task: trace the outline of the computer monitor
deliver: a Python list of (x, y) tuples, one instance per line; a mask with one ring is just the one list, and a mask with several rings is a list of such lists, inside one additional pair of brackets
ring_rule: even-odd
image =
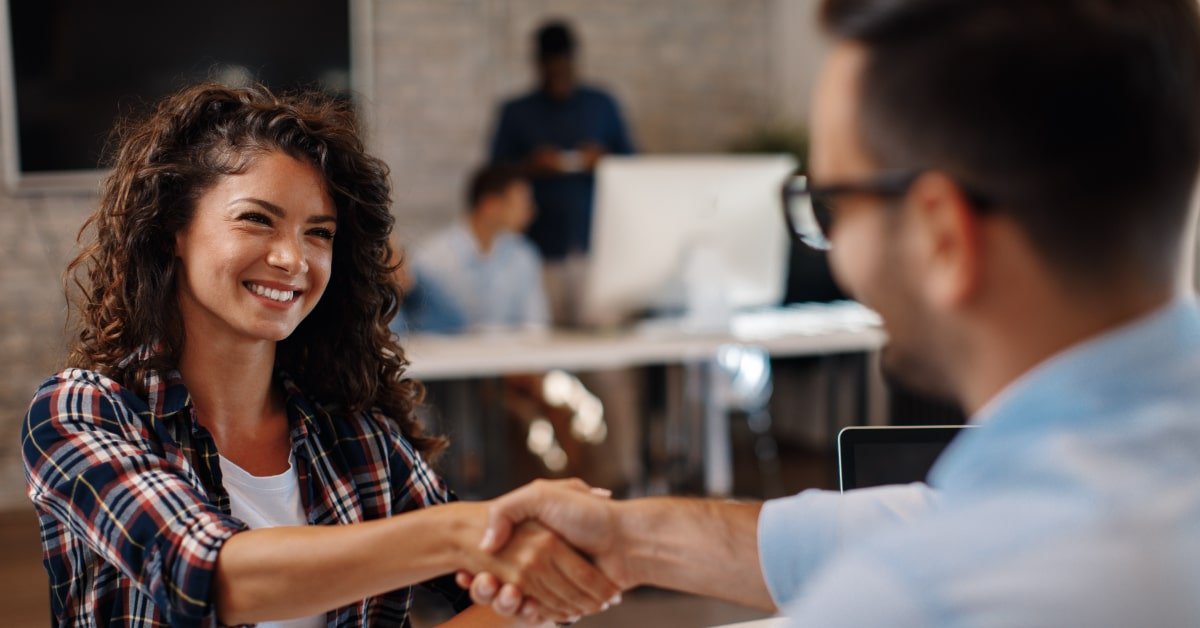
[(686, 313), (693, 319), (720, 324), (722, 311), (781, 303), (785, 286), (788, 245), (788, 235), (780, 207), (780, 188), (796, 167), (794, 158), (784, 155), (607, 156), (597, 167), (591, 257), (583, 301), (583, 321), (588, 325), (611, 326), (648, 311)]
[(875, 486), (923, 482), (941, 454), (960, 433), (974, 427), (967, 425), (937, 425), (933, 426), (856, 426), (844, 428), (838, 435), (837, 443), (840, 488), (844, 491)]

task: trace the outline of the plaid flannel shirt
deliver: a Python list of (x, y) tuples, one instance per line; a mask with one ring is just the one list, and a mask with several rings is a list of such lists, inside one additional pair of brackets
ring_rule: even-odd
[[(38, 513), (55, 625), (194, 626), (217, 624), (212, 589), (216, 558), (224, 542), (247, 526), (230, 515), (229, 497), (223, 487), (216, 446), (209, 432), (198, 423), (190, 397), (177, 371), (150, 374), (146, 399), (109, 378), (90, 370), (68, 369), (45, 381), (33, 400), (22, 429), (22, 447), (29, 493)], [(453, 500), (453, 495), (390, 421), (375, 411), (348, 417), (308, 401), (286, 375), (277, 375), (286, 392), (291, 441), (305, 511), (310, 525), (347, 524), (380, 518)], [(404, 588), (328, 612), (328, 626), (407, 625), (412, 588)], [(449, 575), (424, 584), (447, 597), (460, 610), (470, 603)]]

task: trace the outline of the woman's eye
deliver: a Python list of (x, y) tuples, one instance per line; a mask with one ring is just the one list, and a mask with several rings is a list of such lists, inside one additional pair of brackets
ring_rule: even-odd
[(255, 212), (248, 212), (239, 216), (239, 220), (247, 221), (268, 226), (272, 224), (271, 218), (263, 214)]
[(322, 228), (309, 230), (309, 234), (326, 240), (333, 240), (335, 235), (334, 231), (328, 229)]

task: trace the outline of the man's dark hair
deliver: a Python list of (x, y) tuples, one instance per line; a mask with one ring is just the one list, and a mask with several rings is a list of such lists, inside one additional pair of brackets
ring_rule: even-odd
[(964, 187), (1017, 220), (1045, 260), (1075, 278), (1100, 280), (1110, 271), (1169, 271), (1176, 262), (1171, 245), (1186, 222), (1190, 196), (1200, 163), (1200, 21), (1195, 0), (826, 0), (822, 8), (823, 27), (834, 36), (864, 44), (869, 58), (861, 78), (860, 132), (869, 153), (883, 169), (936, 168), (952, 176)]
[(535, 33), (536, 48), (536, 56), (538, 61), (544, 61), (555, 57), (572, 56), (576, 49), (576, 40), (573, 30), (566, 22), (559, 20), (555, 20), (544, 23)]
[(484, 198), (505, 193), (514, 184), (525, 181), (525, 176), (517, 167), (505, 164), (488, 164), (479, 168), (471, 177), (466, 190), (468, 212), (473, 212)]

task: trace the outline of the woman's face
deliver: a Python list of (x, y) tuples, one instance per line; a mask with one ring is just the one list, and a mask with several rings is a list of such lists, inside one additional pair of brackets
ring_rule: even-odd
[(192, 222), (176, 235), (176, 254), (179, 259), (178, 300), (186, 335), (208, 341), (232, 340), (279, 341), (289, 336), (320, 299), (329, 280), (336, 223), (335, 207), (316, 168), (277, 151), (256, 157), (243, 173), (222, 177), (197, 200)]

